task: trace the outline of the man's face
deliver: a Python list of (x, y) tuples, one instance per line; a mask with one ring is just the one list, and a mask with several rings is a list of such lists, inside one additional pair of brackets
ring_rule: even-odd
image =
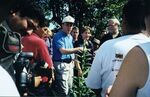
[(109, 21), (108, 24), (108, 31), (113, 34), (115, 34), (115, 33), (118, 29), (118, 24), (113, 21)]
[(74, 36), (72, 37), (76, 39), (77, 37), (78, 39), (79, 31), (78, 29), (73, 29), (71, 33), (72, 36)]
[(20, 32), (21, 31), (25, 31), (26, 30), (28, 25), (27, 22), (27, 18), (25, 17), (21, 17), (19, 12), (15, 12), (17, 13), (12, 13), (9, 17), (9, 23), (11, 27), (12, 30), (15, 31)]
[(66, 34), (70, 34), (72, 30), (73, 26), (73, 23), (63, 23), (62, 26), (63, 30)]

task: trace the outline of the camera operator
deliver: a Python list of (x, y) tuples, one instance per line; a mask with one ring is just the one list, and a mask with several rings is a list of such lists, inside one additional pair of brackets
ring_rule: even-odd
[[(15, 84), (13, 80), (13, 73), (11, 76), (9, 71), (13, 71), (13, 69), (11, 65), (12, 62), (14, 57), (15, 53), (19, 52), (19, 50), (14, 51), (14, 53), (11, 49), (7, 48), (6, 50), (7, 44), (7, 42), (6, 44), (8, 37), (7, 40), (4, 36), (7, 36), (9, 34), (6, 28), (2, 25), (1, 26), (1, 22), (5, 20), (8, 15), (9, 12), (12, 7), (16, 5), (16, 1), (18, 0), (0, 0), (0, 34), (1, 32), (0, 37), (0, 46), (1, 44), (0, 49), (0, 96), (4, 97), (5, 96), (13, 96), (18, 97), (20, 96), (17, 89)], [(19, 40), (14, 34), (14, 38), (19, 42)], [(5, 39), (5, 43), (4, 41)]]
[[(14, 71), (14, 69), (12, 65), (14, 60), (14, 56), (21, 51), (21, 46), (20, 39), (21, 39), (19, 35), (17, 33), (11, 32), (14, 31), (22, 33), (20, 32), (25, 32), (28, 26), (27, 19), (27, 17), (32, 17), (32, 15), (27, 14), (28, 11), (24, 8), (28, 7), (31, 8), (24, 3), (27, 0), (20, 1), (22, 0), (18, 0), (17, 4), (13, 4), (16, 5), (14, 6), (10, 9), (10, 5), (13, 5), (10, 3), (14, 3), (16, 1), (12, 2), (11, 2), (7, 0), (2, 0), (0, 3), (1, 7), (0, 8), (1, 15), (0, 19), (4, 22), (2, 23), (5, 27), (4, 29), (4, 27), (0, 27), (1, 34), (0, 35), (1, 39), (0, 44), (2, 45), (0, 49), (0, 65), (2, 65), (3, 68), (2, 68), (0, 67), (0, 69), (2, 69), (4, 68), (7, 72), (4, 72), (4, 74), (1, 73), (5, 70), (1, 70), (0, 75), (3, 75), (0, 77), (4, 80), (0, 80), (0, 84), (3, 84), (1, 85), (0, 86), (0, 90), (4, 90), (4, 92), (2, 91), (0, 92), (0, 96), (6, 95), (11, 96), (16, 95), (14, 96), (19, 96), (18, 90), (14, 88), (16, 88), (16, 87), (14, 83), (15, 80)], [(34, 83), (33, 83), (35, 87), (39, 86), (39, 83), (40, 85), (42, 79), (41, 76), (38, 76), (34, 77)], [(7, 18), (6, 21), (2, 18), (5, 17)], [(9, 95), (8, 90), (10, 90), (10, 94)], [(9, 14), (9, 16), (7, 15), (3, 15), (5, 14)], [(9, 84), (13, 83), (12, 85)], [(7, 85), (4, 87), (2, 86)], [(8, 29), (6, 30), (5, 28), (6, 28)], [(3, 37), (6, 36), (8, 37)], [(7, 75), (8, 77), (7, 79)], [(7, 86), (8, 85), (10, 86)], [(11, 86), (13, 87), (10, 87)]]
[[(36, 9), (37, 7), (33, 8), (35, 7), (29, 3), (26, 4), (29, 6), (24, 6), (26, 5), (24, 2), (24, 5), (22, 5), (22, 8), (19, 8), (19, 12), (17, 7), (16, 10), (12, 11), (9, 17), (6, 22), (9, 27), (11, 30), (19, 32), (22, 36), (22, 43), (24, 47), (23, 50), (23, 52), (33, 52), (33, 59), (34, 60), (30, 61), (31, 65), (36, 62), (39, 61), (43, 61), (48, 64), (45, 69), (44, 72), (46, 72), (45, 76), (44, 74), (43, 76), (43, 72), (37, 75), (39, 79), (37, 83), (37, 81), (35, 81), (36, 88), (32, 89), (32, 92), (37, 96), (46, 96), (50, 95), (48, 93), (47, 84), (44, 83), (49, 83), (50, 79), (51, 81), (52, 76), (53, 72), (52, 74), (53, 65), (52, 61), (49, 55), (47, 47), (44, 41), (45, 40), (43, 40), (37, 36), (34, 32), (36, 30), (40, 27), (45, 26), (44, 23), (45, 19), (42, 13)], [(26, 18), (22, 17), (24, 16), (28, 16)], [(39, 83), (39, 87), (38, 85)]]

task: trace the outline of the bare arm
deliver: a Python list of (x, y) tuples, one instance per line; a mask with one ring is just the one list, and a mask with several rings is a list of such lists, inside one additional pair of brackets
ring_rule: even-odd
[(78, 76), (82, 76), (82, 72), (83, 74), (79, 61), (78, 60), (74, 60), (74, 62), (75, 66), (78, 71)]
[(72, 48), (68, 49), (62, 48), (59, 49), (62, 54), (71, 54), (79, 51), (79, 52), (83, 51), (83, 47), (75, 47), (77, 48)]
[(148, 66), (147, 59), (144, 53), (140, 48), (136, 47), (134, 48), (129, 52), (124, 61), (119, 72), (116, 80), (114, 84), (111, 92), (109, 97), (136, 97), (137, 92), (138, 88), (142, 88), (144, 85), (146, 81), (148, 74)]

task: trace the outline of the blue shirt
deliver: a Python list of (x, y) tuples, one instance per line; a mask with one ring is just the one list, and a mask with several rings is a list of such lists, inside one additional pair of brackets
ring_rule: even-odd
[(73, 39), (71, 35), (70, 34), (68, 35), (64, 32), (62, 31), (57, 32), (55, 35), (54, 35), (52, 44), (53, 50), (53, 60), (58, 60), (69, 59), (71, 59), (69, 58), (74, 59), (74, 54), (62, 54), (59, 50), (60, 48), (69, 49), (73, 48)]

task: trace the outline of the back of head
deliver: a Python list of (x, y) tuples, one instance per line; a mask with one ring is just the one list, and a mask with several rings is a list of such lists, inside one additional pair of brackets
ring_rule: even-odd
[(7, 18), (5, 17), (8, 17), (9, 12), (13, 5), (17, 5), (15, 4), (17, 0), (0, 0), (0, 22), (1, 22)]
[(145, 12), (144, 16), (145, 14), (145, 20), (146, 30), (148, 33), (149, 35), (150, 29), (150, 0), (144, 0), (145, 8), (144, 10)]
[[(138, 30), (136, 29), (141, 30), (145, 29), (144, 16), (144, 5), (142, 0), (130, 0), (124, 5), (123, 10), (123, 19), (125, 20), (127, 27), (130, 27), (128, 28), (135, 30), (133, 29)], [(134, 33), (135, 34), (140, 32), (130, 32), (127, 34), (133, 34)]]
[(10, 9), (13, 5), (16, 5), (14, 4), (18, 1), (16, 0), (0, 0), (0, 7), (7, 6), (8, 4)]
[(144, 0), (145, 7), (144, 12), (145, 10), (145, 15), (146, 17), (150, 15), (150, 0)]

